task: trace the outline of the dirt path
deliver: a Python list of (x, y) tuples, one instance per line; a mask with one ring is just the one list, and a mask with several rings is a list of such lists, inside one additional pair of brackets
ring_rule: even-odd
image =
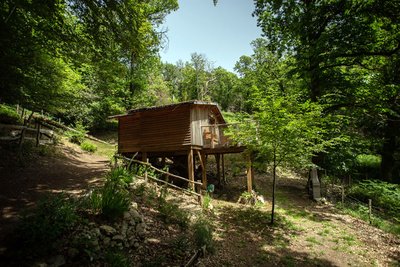
[[(245, 177), (240, 177), (234, 181), (221, 193), (223, 198), (229, 200), (213, 200), (214, 212), (213, 218), (216, 229), (216, 253), (202, 260), (199, 266), (400, 266), (400, 239), (371, 226), (365, 222), (341, 213), (331, 205), (318, 204), (310, 200), (305, 192), (304, 180), (281, 178), (278, 186), (277, 213), (276, 225), (272, 227), (268, 225), (270, 218), (270, 201), (256, 210), (235, 202), (238, 198), (238, 192), (243, 191), (245, 183)], [(263, 192), (264, 196), (270, 196), (270, 180), (264, 176), (258, 178), (259, 191)]]
[(12, 228), (18, 218), (18, 214), (23, 210), (32, 207), (40, 198), (49, 193), (58, 193), (63, 192), (75, 194), (80, 194), (86, 189), (99, 183), (99, 179), (108, 168), (108, 159), (103, 157), (82, 152), (76, 147), (72, 145), (60, 145), (57, 154), (37, 157), (26, 162), (22, 162), (23, 166), (15, 163), (14, 155), (5, 150), (0, 150), (1, 155), (8, 158), (2, 158), (0, 168), (0, 208), (1, 212), (0, 223), (0, 245), (4, 237)]

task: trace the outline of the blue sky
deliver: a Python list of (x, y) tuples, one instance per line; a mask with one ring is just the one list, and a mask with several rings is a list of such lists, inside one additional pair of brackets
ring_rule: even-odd
[(197, 52), (206, 55), (209, 61), (213, 62), (215, 67), (221, 66), (226, 69), (232, 71), (235, 64), (240, 56), (252, 54), (250, 42), (255, 39), (261, 36), (261, 31), (256, 25), (256, 19), (251, 16), (254, 9), (254, 5), (252, 0), (219, 0), (217, 6), (214, 6), (212, 0), (179, 0), (180, 10), (168, 15), (163, 27), (169, 29), (167, 34), (169, 41), (167, 47), (159, 52), (163, 62), (175, 63), (180, 59), (184, 61), (189, 61), (191, 53)]

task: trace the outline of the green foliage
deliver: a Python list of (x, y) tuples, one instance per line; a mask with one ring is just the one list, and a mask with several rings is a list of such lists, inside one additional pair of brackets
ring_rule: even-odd
[(157, 209), (162, 220), (167, 223), (180, 225), (179, 226), (184, 229), (188, 227), (190, 219), (189, 218), (189, 214), (185, 211), (183, 210), (176, 204), (168, 202), (165, 198), (165, 193), (161, 193), (158, 199), (158, 204)]
[(110, 220), (114, 220), (122, 216), (124, 212), (129, 209), (130, 200), (130, 196), (129, 191), (126, 189), (133, 180), (133, 177), (130, 172), (123, 168), (115, 168), (110, 171), (106, 176), (106, 183), (102, 188), (94, 190), (88, 197), (88, 203), (89, 207), (92, 211), (96, 213), (100, 213), (106, 218)]
[(203, 198), (202, 206), (205, 210), (209, 209), (210, 206), (212, 201), (212, 198), (209, 193), (206, 193)]
[(106, 252), (104, 259), (106, 266), (113, 267), (127, 267), (131, 266), (129, 258), (121, 251), (118, 251), (110, 250)]
[(175, 254), (181, 257), (185, 255), (185, 251), (186, 252), (188, 247), (190, 247), (190, 241), (189, 237), (185, 234), (181, 234), (179, 235), (171, 241), (170, 246), (172, 247)]
[(23, 216), (15, 232), (16, 236), (14, 242), (23, 250), (29, 250), (34, 254), (42, 255), (52, 250), (54, 245), (58, 239), (60, 237), (71, 229), (77, 223), (79, 218), (77, 212), (77, 204), (74, 200), (67, 198), (62, 194), (60, 195), (50, 195), (39, 201), (37, 207), (32, 214)]
[(94, 152), (97, 150), (97, 146), (94, 144), (90, 143), (86, 141), (85, 141), (81, 143), (80, 146), (82, 150), (93, 153)]
[(111, 183), (120, 185), (125, 188), (126, 188), (130, 185), (129, 184), (133, 182), (134, 178), (134, 177), (133, 173), (125, 168), (121, 167), (116, 167), (118, 168), (113, 168), (111, 171), (106, 174), (106, 177), (107, 183)]
[(199, 249), (203, 247), (204, 246), (206, 246), (206, 248), (209, 252), (213, 252), (215, 248), (214, 249), (213, 238), (213, 229), (212, 225), (210, 221), (204, 217), (199, 217), (195, 222), (192, 227), (193, 231), (194, 239), (196, 245)]
[(394, 216), (396, 218), (400, 221), (400, 186), (396, 184), (393, 184), (377, 180), (365, 180), (351, 187), (349, 194), (354, 197), (368, 204), (368, 199), (372, 199), (373, 206), (384, 209), (388, 215)]
[(130, 196), (128, 191), (113, 183), (107, 183), (100, 189), (94, 190), (89, 197), (89, 201), (90, 207), (94, 212), (99, 212), (106, 218), (110, 220), (114, 220), (122, 216), (124, 212), (129, 209), (130, 200)]
[(244, 191), (241, 195), (242, 198), (246, 200), (250, 200), (252, 196), (252, 194), (246, 191)]
[(75, 126), (75, 131), (71, 131), (71, 130), (65, 132), (65, 134), (68, 138), (71, 143), (74, 143), (80, 145), (84, 142), (86, 133), (87, 133), (87, 130), (85, 126), (83, 126), (82, 122), (78, 121)]
[(14, 108), (11, 107), (3, 104), (0, 104), (0, 123), (9, 124), (21, 124), (22, 122), (22, 121), (19, 115)]
[(357, 155), (356, 160), (357, 165), (362, 168), (379, 168), (381, 163), (381, 157), (376, 155), (360, 154), (361, 155)]
[[(388, 220), (373, 212), (371, 220), (372, 225), (387, 232), (395, 234), (400, 236), (400, 228), (399, 219), (392, 220)], [(367, 206), (359, 204), (347, 204), (337, 203), (337, 207), (346, 213), (351, 215), (351, 216), (359, 218), (367, 222), (370, 222), (369, 214), (369, 210)]]

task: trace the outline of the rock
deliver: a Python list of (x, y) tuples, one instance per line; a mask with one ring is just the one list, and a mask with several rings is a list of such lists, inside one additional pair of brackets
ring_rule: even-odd
[(105, 234), (110, 236), (116, 233), (116, 229), (110, 226), (106, 225), (103, 225), (99, 227), (101, 231)]
[(125, 238), (121, 235), (117, 235), (113, 236), (112, 240), (119, 241), (123, 241), (124, 239)]
[(262, 202), (260, 203), (265, 204), (265, 200), (263, 196), (262, 195), (258, 195), (260, 196), (257, 196), (257, 201)]
[(53, 257), (48, 260), (49, 265), (47, 266), (53, 267), (57, 267), (65, 265), (66, 263), (64, 256), (60, 255), (57, 255)]
[(134, 246), (136, 248), (140, 247), (140, 245), (137, 241), (136, 243), (135, 241)]
[(136, 228), (136, 232), (140, 237), (144, 237), (146, 233), (146, 227), (145, 223), (141, 223), (137, 225)]
[(123, 213), (123, 216), (124, 220), (129, 220), (131, 216), (130, 212), (127, 211)]
[(98, 228), (94, 228), (93, 230), (92, 228), (92, 233), (96, 236), (101, 236), (100, 229)]
[(137, 222), (139, 222), (143, 219), (142, 218), (138, 212), (137, 210), (133, 209), (131, 211), (130, 209), (130, 213), (129, 211), (131, 217), (133, 217), (131, 218)]
[(91, 246), (96, 247), (100, 246), (99, 245), (99, 244), (98, 240), (95, 239), (90, 242)]
[(138, 204), (136, 202), (132, 202), (131, 204), (131, 208), (135, 210), (139, 209), (138, 208)]
[(121, 234), (124, 236), (126, 236), (126, 234), (128, 230), (128, 224), (125, 222), (124, 221), (121, 227)]
[(110, 244), (111, 239), (109, 237), (105, 237), (103, 240), (103, 244), (107, 246)]
[(74, 258), (79, 254), (79, 250), (75, 248), (69, 248), (67, 252), (68, 257), (73, 259)]

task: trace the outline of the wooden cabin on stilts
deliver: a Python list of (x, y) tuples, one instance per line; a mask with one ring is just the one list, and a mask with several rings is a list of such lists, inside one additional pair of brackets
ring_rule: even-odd
[[(190, 180), (188, 187), (194, 191), (195, 171), (201, 169), (201, 178), (204, 190), (207, 186), (207, 160), (210, 155), (214, 155), (216, 160), (218, 181), (225, 180), (224, 161), (224, 155), (231, 153), (240, 153), (244, 151), (245, 147), (232, 144), (223, 131), (228, 127), (217, 104), (198, 101), (189, 101), (170, 105), (130, 110), (125, 114), (110, 117), (118, 120), (118, 153), (128, 157), (135, 155), (144, 162), (148, 161), (152, 164), (164, 165), (167, 160)], [(247, 170), (248, 189), (251, 193), (253, 176), (252, 163), (250, 157)]]

